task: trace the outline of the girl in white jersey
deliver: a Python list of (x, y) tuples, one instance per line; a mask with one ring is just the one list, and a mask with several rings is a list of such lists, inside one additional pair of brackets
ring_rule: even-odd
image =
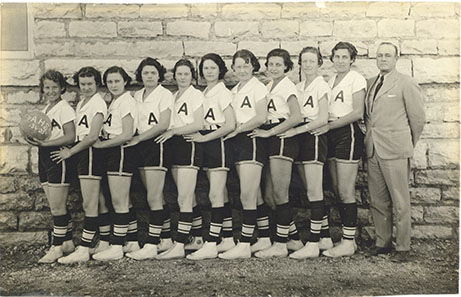
[(157, 143), (153, 140), (168, 128), (171, 116), (171, 110), (173, 103), (173, 94), (158, 83), (164, 80), (166, 69), (155, 59), (149, 57), (141, 61), (136, 71), (136, 80), (142, 83), (145, 87), (135, 93), (134, 97), (136, 101), (139, 115), (138, 128), (138, 135), (134, 136), (128, 144), (128, 146), (135, 145), (140, 166), (139, 167), (140, 177), (147, 191), (147, 201), (150, 208), (148, 236), (145, 244), (142, 249), (126, 254), (126, 256), (137, 260), (152, 259), (157, 256), (157, 247), (160, 242), (160, 235), (164, 220), (163, 195), (163, 191), (167, 167), (169, 164), (168, 149), (165, 149), (165, 143)]
[[(107, 105), (98, 92), (98, 88), (101, 84), (101, 73), (92, 67), (83, 67), (74, 75), (74, 79), (80, 90), (80, 95), (81, 99), (77, 105), (76, 110), (77, 116), (75, 120), (76, 128), (76, 139), (77, 143), (71, 148), (64, 147), (59, 151), (52, 152), (52, 159), (58, 163), (68, 159), (74, 155), (76, 156), (77, 168), (83, 201), (82, 205), (85, 215), (80, 246), (71, 254), (58, 260), (60, 264), (68, 264), (88, 261), (90, 257), (90, 246), (94, 236), (98, 228), (98, 202), (101, 203), (105, 213), (109, 212), (104, 203), (104, 198), (102, 195), (100, 185), (104, 170), (102, 164), (99, 164), (95, 161), (101, 158), (101, 151), (92, 147), (100, 135), (104, 119), (107, 114)], [(104, 237), (102, 238), (101, 242), (105, 242), (104, 246), (108, 247), (108, 241), (104, 241)]]
[[(204, 97), (204, 102), (203, 102), (205, 129), (197, 133), (186, 135), (185, 140), (202, 143), (204, 158), (204, 162), (203, 167), (206, 171), (210, 183), (209, 196), (212, 208), (210, 226), (208, 238), (202, 248), (187, 256), (187, 259), (194, 260), (199, 260), (218, 257), (218, 250), (217, 243), (219, 240), (222, 227), (225, 210), (225, 206), (229, 207), (226, 185), (228, 172), (230, 169), (231, 155), (229, 143), (224, 141), (223, 137), (235, 129), (235, 122), (233, 110), (231, 105), (232, 99), (232, 94), (226, 87), (222, 81), (227, 71), (224, 60), (218, 55), (213, 53), (209, 53), (202, 57), (199, 67), (199, 75), (206, 80), (207, 88), (203, 91)], [(228, 237), (229, 239), (233, 241), (233, 237)]]
[(343, 225), (343, 235), (341, 243), (333, 248), (323, 252), (324, 255), (331, 257), (349, 256), (354, 254), (356, 249), (355, 240), (357, 213), (357, 206), (355, 198), (355, 183), (358, 171), (358, 163), (362, 153), (364, 136), (357, 123), (363, 117), (366, 86), (366, 79), (357, 72), (351, 70), (351, 66), (357, 55), (357, 50), (353, 45), (347, 42), (339, 42), (332, 50), (331, 60), (334, 64), (337, 74), (329, 80), (331, 90), (329, 108), (329, 120), (327, 124), (314, 131), (315, 136), (327, 133), (328, 143), (328, 155), (329, 169), (335, 194), (340, 199), (339, 210)]
[[(267, 111), (267, 100), (266, 102), (267, 89), (253, 74), (259, 71), (260, 65), (254, 54), (248, 50), (243, 49), (236, 52), (233, 57), (232, 63), (232, 67), (239, 81), (239, 82), (232, 90), (233, 98), (232, 105), (234, 110), (237, 126), (235, 130), (224, 138), (231, 143), (233, 156), (240, 182), (240, 200), (243, 208), (242, 225), (240, 240), (236, 246), (226, 252), (219, 254), (219, 258), (226, 259), (232, 259), (247, 258), (251, 257), (251, 250), (250, 243), (257, 221), (257, 208), (258, 192), (260, 192), (260, 185), (261, 177), (265, 156), (264, 144), (262, 138), (250, 138), (249, 133), (260, 126), (266, 121)], [(269, 233), (266, 235), (270, 245)], [(267, 233), (269, 232), (269, 225), (267, 222)]]
[[(267, 138), (267, 144), (269, 151), (269, 167), (270, 175), (269, 186), (272, 185), (272, 191), (276, 206), (277, 220), (277, 232), (274, 243), (269, 248), (256, 252), (254, 256), (263, 258), (272, 257), (284, 257), (288, 255), (287, 243), (290, 226), (292, 220), (288, 197), (289, 187), (291, 179), (292, 164), (298, 153), (298, 147), (296, 137), (280, 138), (280, 134), (288, 130), (298, 124), (301, 120), (301, 113), (297, 98), (297, 91), (295, 86), (285, 74), (293, 68), (293, 63), (288, 52), (282, 49), (274, 49), (268, 53), (266, 60), (267, 70), (272, 80), (267, 86), (268, 92), (268, 119), (262, 129), (256, 129), (251, 133), (252, 137), (258, 137)], [(295, 241), (299, 244), (297, 248), (301, 248), (302, 244), (299, 240)]]
[(174, 95), (174, 101), (172, 117), (169, 129), (155, 139), (159, 143), (163, 143), (171, 138), (168, 145), (172, 155), (172, 175), (177, 187), (178, 193), (178, 202), (180, 209), (177, 237), (172, 247), (166, 251), (158, 255), (156, 259), (164, 259), (185, 258), (184, 244), (187, 242), (192, 225), (193, 215), (192, 211), (194, 202), (194, 195), (197, 179), (198, 170), (202, 164), (203, 154), (199, 143), (189, 142), (184, 139), (184, 135), (195, 133), (203, 128), (203, 93), (192, 86), (192, 82), (195, 77), (195, 70), (191, 62), (186, 59), (181, 59), (175, 65), (173, 70), (174, 78), (178, 85), (178, 90)]
[(291, 137), (297, 135), (299, 147), (299, 154), (296, 161), (301, 178), (307, 190), (307, 194), (311, 210), (310, 229), (310, 233), (308, 241), (304, 247), (290, 255), (291, 258), (301, 259), (311, 257), (318, 257), (320, 253), (319, 247), (324, 248), (332, 248), (332, 242), (325, 239), (319, 244), (321, 233), (323, 219), (328, 220), (324, 217), (323, 182), (323, 165), (326, 161), (327, 149), (327, 140), (326, 135), (314, 136), (311, 131), (326, 124), (328, 119), (328, 96), (330, 89), (328, 85), (324, 80), (322, 76), (318, 75), (318, 69), (323, 63), (322, 57), (319, 50), (313, 47), (306, 47), (300, 52), (298, 63), (300, 66), (300, 74), (302, 73), (304, 78), (301, 82), (297, 84), (298, 94), (298, 100), (303, 118), (303, 123), (283, 133), (281, 137)]
[(65, 161), (58, 163), (51, 159), (50, 153), (63, 147), (74, 143), (75, 137), (75, 127), (74, 125), (75, 113), (72, 107), (60, 97), (66, 90), (66, 81), (64, 77), (60, 72), (53, 70), (49, 70), (40, 77), (40, 91), (44, 96), (48, 103), (43, 111), (50, 119), (52, 124), (51, 135), (48, 139), (42, 141), (34, 138), (26, 137), (27, 142), (38, 147), (39, 161), (39, 173), (40, 181), (50, 206), (50, 210), (53, 217), (53, 238), (51, 247), (44, 257), (39, 260), (39, 263), (53, 263), (65, 254), (74, 251), (74, 245), (72, 241), (72, 233), (68, 231), (69, 224), (72, 224), (70, 214), (66, 208), (67, 197), (69, 189), (70, 175), (69, 162)]
[(104, 156), (97, 161), (105, 165), (108, 178), (109, 188), (115, 213), (113, 217), (113, 234), (111, 244), (109, 248), (93, 255), (94, 259), (102, 261), (115, 260), (123, 257), (123, 246), (128, 230), (129, 218), (129, 192), (132, 176), (135, 169), (135, 160), (136, 150), (132, 147), (125, 147), (126, 143), (130, 141), (136, 131), (138, 116), (138, 112), (136, 102), (126, 89), (131, 79), (123, 68), (117, 66), (113, 66), (106, 70), (103, 76), (103, 80), (112, 97), (107, 116), (104, 122), (103, 129), (104, 141), (98, 140), (93, 144), (93, 148), (103, 149), (102, 155)]

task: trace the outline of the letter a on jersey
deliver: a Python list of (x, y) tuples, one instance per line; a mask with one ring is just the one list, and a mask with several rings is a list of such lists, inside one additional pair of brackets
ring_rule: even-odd
[(54, 127), (58, 127), (56, 128), (61, 129), (61, 126), (54, 120), (56, 119), (53, 119), (51, 125), (53, 130)]
[(179, 115), (182, 111), (185, 115), (188, 115), (187, 103), (185, 101), (181, 106), (179, 110), (178, 109), (178, 113)]
[(274, 99), (271, 99), (268, 104), (268, 111), (272, 109), (275, 111), (277, 111), (275, 104), (273, 100)]
[(112, 114), (109, 114), (109, 115), (105, 122), (104, 123), (104, 124), (108, 124), (106, 125), (111, 126)]
[(308, 105), (310, 105), (312, 109), (314, 107), (312, 95), (311, 97), (310, 95), (303, 106), (304, 107)]
[(212, 120), (216, 120), (214, 114), (212, 107), (211, 109), (210, 107), (207, 113), (206, 112), (205, 119), (206, 119), (210, 117)]
[(342, 89), (337, 95), (335, 98), (335, 101), (340, 100), (344, 103), (344, 95)]
[(243, 106), (248, 106), (249, 108), (253, 108), (252, 107), (249, 100), (248, 96), (245, 96), (245, 97), (240, 107), (241, 108), (245, 107)]
[(158, 122), (153, 112), (151, 112), (149, 116), (148, 123), (150, 126), (152, 123), (157, 124), (158, 124)]
[(87, 115), (84, 115), (81, 119), (78, 124), (78, 126), (84, 125), (87, 129), (89, 127), (88, 124)]

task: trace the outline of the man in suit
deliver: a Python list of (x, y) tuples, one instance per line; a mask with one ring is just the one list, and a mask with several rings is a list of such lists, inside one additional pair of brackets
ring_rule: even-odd
[(382, 42), (377, 49), (377, 66), (380, 71), (379, 75), (368, 81), (368, 91), (366, 97), (366, 131), (365, 144), (368, 163), (368, 184), (371, 201), (371, 210), (376, 232), (376, 247), (371, 251), (371, 255), (386, 254), (392, 251), (392, 237), (393, 211), (396, 219), (396, 240), (395, 251), (391, 259), (396, 262), (404, 262), (409, 260), (411, 231), (411, 211), (409, 189), (410, 159), (413, 154), (413, 150), (422, 132), (425, 122), (425, 115), (421, 88), (409, 77), (400, 73), (395, 69), (398, 57), (398, 48), (391, 43)]

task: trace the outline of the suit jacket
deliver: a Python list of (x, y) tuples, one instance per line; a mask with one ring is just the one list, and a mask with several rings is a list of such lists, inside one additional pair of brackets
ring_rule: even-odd
[(368, 85), (366, 99), (365, 121), (366, 125), (365, 147), (368, 158), (372, 157), (375, 149), (379, 157), (386, 159), (393, 159), (410, 158), (413, 154), (413, 150), (422, 132), (425, 122), (425, 115), (423, 103), (423, 95), (421, 89), (417, 83), (411, 78), (394, 70), (385, 77), (383, 84), (376, 96), (375, 100), (373, 100), (374, 91), (378, 82), (376, 77), (370, 79), (367, 83)]

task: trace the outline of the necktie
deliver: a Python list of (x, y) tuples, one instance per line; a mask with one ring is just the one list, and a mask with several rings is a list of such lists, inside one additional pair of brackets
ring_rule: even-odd
[(375, 100), (377, 94), (381, 87), (382, 87), (384, 79), (384, 76), (381, 75), (379, 79), (379, 82), (377, 86), (376, 87), (374, 94), (373, 100)]

